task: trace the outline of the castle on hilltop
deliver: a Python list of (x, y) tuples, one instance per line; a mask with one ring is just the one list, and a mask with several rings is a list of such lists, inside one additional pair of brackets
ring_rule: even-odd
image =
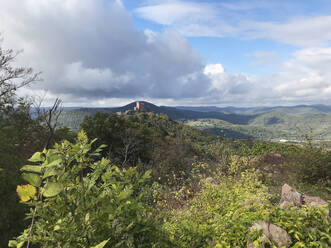
[(118, 115), (124, 115), (122, 114), (127, 115), (134, 114), (136, 112), (150, 112), (149, 108), (144, 105), (144, 103), (137, 101), (136, 104), (137, 105), (133, 107), (133, 109), (126, 110), (125, 112), (121, 112), (121, 111), (115, 113)]
[(135, 108), (134, 106), (134, 111), (144, 112), (147, 111), (147, 110), (144, 105), (144, 103), (137, 101), (136, 104)]

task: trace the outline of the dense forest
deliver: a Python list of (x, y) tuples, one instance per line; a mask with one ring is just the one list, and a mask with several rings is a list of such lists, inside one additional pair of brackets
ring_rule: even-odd
[(59, 98), (51, 108), (41, 108), (41, 103), (32, 98), (22, 98), (17, 95), (18, 89), (38, 80), (41, 75), (28, 68), (15, 67), (13, 62), (18, 54), (11, 50), (6, 50), (0, 47), (0, 212), (0, 247), (8, 247), (222, 247), (331, 247), (330, 207), (331, 181), (331, 152), (322, 146), (313, 146), (308, 137), (306, 145), (283, 144), (246, 139), (238, 140), (215, 136), (174, 121), (166, 114), (138, 111), (120, 115), (99, 112), (86, 116), (77, 131), (58, 125), (61, 108)]

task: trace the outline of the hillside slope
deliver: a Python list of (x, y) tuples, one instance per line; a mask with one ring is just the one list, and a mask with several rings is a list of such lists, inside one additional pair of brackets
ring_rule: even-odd
[[(233, 124), (247, 124), (251, 121), (257, 117), (257, 115), (243, 115), (230, 113), (226, 113), (214, 111), (208, 112), (201, 112), (190, 110), (186, 110), (175, 108), (176, 107), (158, 106), (147, 102), (141, 101), (147, 109), (152, 112), (158, 114), (164, 114), (168, 115), (171, 119), (176, 120), (185, 119), (185, 120), (189, 119), (212, 118), (226, 121)], [(74, 130), (78, 130), (80, 124), (83, 120), (86, 115), (91, 116), (98, 112), (104, 112), (110, 114), (132, 110), (136, 104), (136, 101), (129, 104), (121, 107), (109, 108), (90, 108), (68, 109), (64, 109), (58, 121), (59, 121), (60, 126), (67, 126)]]
[[(317, 142), (323, 141), (326, 142), (331, 142), (331, 107), (323, 105), (303, 105), (286, 107), (282, 106), (274, 107), (266, 107), (246, 108), (228, 107), (224, 108), (214, 107), (177, 107), (159, 106), (146, 102), (142, 102), (147, 109), (152, 112), (158, 114), (166, 114), (173, 120), (180, 122), (223, 137), (242, 139), (256, 139), (278, 141), (282, 139), (301, 141), (307, 135)], [(123, 113), (134, 108), (136, 101), (124, 106), (113, 108), (88, 108), (64, 109), (59, 119), (59, 126), (67, 126), (73, 130), (77, 131), (85, 116), (92, 116), (99, 112), (111, 114), (119, 112)]]

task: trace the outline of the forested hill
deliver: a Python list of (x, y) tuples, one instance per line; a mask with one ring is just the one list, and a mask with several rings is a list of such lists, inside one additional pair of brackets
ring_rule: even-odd
[[(238, 139), (255, 139), (279, 141), (280, 140), (290, 140), (298, 141), (303, 140), (304, 135), (308, 135), (317, 142), (330, 142), (331, 138), (331, 130), (330, 126), (331, 116), (331, 107), (324, 105), (302, 105), (294, 106), (258, 107), (246, 108), (230, 107), (222, 108), (210, 106), (211, 107), (177, 107), (159, 106), (146, 102), (142, 101), (147, 110), (157, 114), (167, 114), (172, 120), (185, 123), (186, 124), (220, 136)], [(119, 112), (124, 113), (129, 110), (133, 110), (137, 102), (134, 102), (124, 106), (113, 108), (65, 108), (62, 113), (58, 121), (60, 126), (66, 126), (75, 131), (78, 130), (85, 116), (92, 116), (98, 112), (104, 112), (110, 114)]]
[(291, 113), (300, 114), (327, 114), (331, 113), (331, 106), (324, 105), (318, 104), (320, 105), (306, 105), (284, 106), (262, 107), (233, 107), (231, 106), (227, 107), (205, 106), (196, 107), (188, 106), (177, 106), (176, 108), (183, 110), (188, 110), (200, 112), (219, 112), (231, 114), (250, 115), (257, 115), (276, 111), (282, 113), (287, 114)]
[[(238, 124), (245, 125), (257, 117), (257, 115), (244, 115), (232, 113), (226, 113), (215, 111), (211, 111), (207, 112), (181, 109), (175, 107), (161, 106), (157, 106), (149, 102), (141, 101), (149, 111), (158, 114), (164, 114), (168, 115), (171, 119), (175, 120), (184, 119), (192, 119), (211, 118), (225, 121), (232, 124)], [(110, 114), (120, 112), (124, 113), (126, 111), (135, 109), (136, 101), (129, 104), (121, 107), (107, 108), (88, 108), (68, 109), (64, 109), (59, 119), (59, 124), (63, 126), (67, 126), (74, 130), (78, 130), (80, 124), (83, 120), (85, 115), (91, 116), (98, 112), (104, 112)]]

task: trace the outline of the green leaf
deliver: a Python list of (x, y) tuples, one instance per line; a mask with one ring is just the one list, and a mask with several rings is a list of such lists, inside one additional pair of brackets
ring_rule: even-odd
[(142, 175), (142, 180), (144, 180), (145, 182), (145, 180), (150, 178), (151, 177), (151, 173), (152, 171), (151, 170), (147, 170), (143, 176)]
[(17, 248), (22, 248), (25, 242), (26, 241), (20, 241), (22, 242), (18, 243)]
[(43, 164), (44, 167), (48, 167), (57, 166), (61, 164), (62, 160), (63, 159), (55, 159), (57, 160), (53, 160), (52, 162), (45, 161)]
[(11, 247), (22, 248), (25, 242), (26, 241), (23, 241), (19, 243), (15, 240), (10, 240), (8, 244), (8, 247)]
[(47, 182), (42, 191), (42, 195), (45, 197), (53, 197), (57, 195), (61, 192), (63, 188), (61, 184), (60, 183), (52, 182)]
[(9, 240), (8, 245), (8, 247), (17, 247), (17, 241), (15, 240)]
[(120, 193), (118, 197), (119, 200), (124, 200), (128, 198), (133, 192), (133, 190), (129, 188), (127, 188), (122, 191)]
[(29, 160), (28, 158), (28, 161), (33, 162), (43, 162), (45, 159), (44, 154), (41, 152), (36, 152), (36, 154), (35, 152)]
[(39, 187), (41, 183), (41, 179), (39, 175), (32, 173), (23, 173), (22, 175), (23, 179), (30, 183), (32, 185), (36, 187)]
[(103, 241), (97, 245), (92, 247), (89, 248), (102, 248), (106, 245), (109, 240), (110, 239)]
[(105, 144), (103, 144), (99, 146), (98, 149), (108, 148), (107, 147), (109, 146)]
[(41, 172), (42, 167), (38, 165), (25, 165), (19, 170), (27, 172), (32, 172), (40, 174)]
[(55, 225), (53, 230), (56, 231), (60, 230), (61, 229), (60, 225)]
[(59, 175), (60, 171), (54, 168), (47, 168), (43, 176), (43, 179), (53, 176)]

